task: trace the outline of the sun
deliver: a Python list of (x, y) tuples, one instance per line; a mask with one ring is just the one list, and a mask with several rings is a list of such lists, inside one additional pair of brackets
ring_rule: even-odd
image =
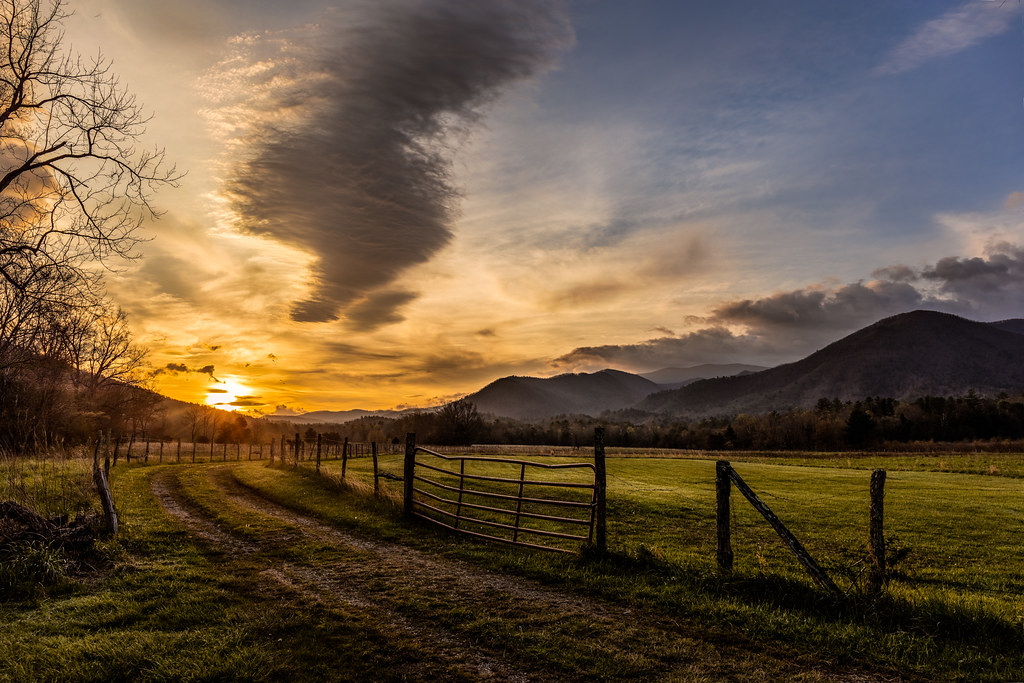
[(240, 411), (252, 407), (252, 389), (244, 384), (236, 378), (228, 376), (215, 385), (208, 388), (205, 400), (206, 404), (227, 411)]

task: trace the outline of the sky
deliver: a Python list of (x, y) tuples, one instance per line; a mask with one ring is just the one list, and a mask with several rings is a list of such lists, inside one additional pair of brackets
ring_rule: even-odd
[(76, 53), (103, 54), (152, 116), (143, 145), (163, 147), (186, 177), (154, 198), (163, 215), (146, 225), (142, 256), (107, 276), (109, 294), (128, 314), (138, 340), (149, 348), (153, 386), (171, 397), (260, 414), (431, 406), (460, 397), (508, 374), (540, 376), (614, 368), (635, 372), (731, 361), (769, 366), (794, 361), (882, 317), (925, 307), (988, 321), (1024, 316), (1024, 7), (1019, 0), (727, 0), (720, 2), (571, 0), (70, 0), (66, 41)]

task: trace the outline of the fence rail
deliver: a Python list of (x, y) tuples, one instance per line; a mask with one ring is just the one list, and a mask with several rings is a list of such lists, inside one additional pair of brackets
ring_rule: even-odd
[[(444, 454), (415, 445), (415, 435), (409, 434), (407, 440), (405, 462), (405, 510), (408, 515), (419, 517), (444, 528), (474, 537), (518, 546), (569, 553), (577, 550), (541, 542), (545, 538), (580, 543), (595, 542), (595, 532), (605, 528), (598, 512), (603, 513), (604, 482), (598, 476), (603, 470), (603, 449), (595, 449), (595, 463), (544, 463), (513, 458), (470, 455)], [(554, 478), (556, 472), (570, 476), (583, 471), (586, 481)], [(567, 512), (550, 514), (551, 509), (582, 511), (586, 516), (570, 517)], [(499, 476), (495, 471), (510, 468), (518, 471), (517, 476)], [(467, 464), (479, 466), (485, 472), (467, 472)], [(598, 535), (599, 546), (604, 542), (603, 533)], [(586, 526), (586, 533), (577, 533), (580, 526)], [(529, 537), (537, 542), (525, 541), (521, 536)], [(550, 474), (535, 476), (534, 472), (545, 472)], [(458, 463), (457, 470), (450, 463)]]

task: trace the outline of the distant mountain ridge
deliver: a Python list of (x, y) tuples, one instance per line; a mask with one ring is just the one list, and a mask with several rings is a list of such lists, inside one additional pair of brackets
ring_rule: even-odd
[(701, 379), (732, 376), (762, 371), (768, 368), (763, 366), (733, 363), (734, 364), (705, 364), (683, 368), (677, 367), (671, 367), (647, 373), (639, 373), (640, 376), (650, 380), (666, 388), (677, 388)]
[(913, 398), (924, 395), (962, 395), (972, 390), (984, 395), (1024, 392), (1024, 320), (1010, 320), (993, 323), (979, 323), (949, 314), (927, 311), (916, 311), (886, 318), (848, 336), (799, 361), (749, 375), (699, 381), (679, 389), (653, 394), (635, 405), (638, 410), (695, 417), (746, 412), (754, 413), (797, 407), (811, 407), (821, 397), (854, 400), (870, 396)]
[(326, 410), (314, 411), (293, 415), (269, 415), (265, 417), (268, 421), (293, 423), (298, 424), (328, 424), (333, 423), (340, 424), (360, 419), (364, 417), (382, 417), (397, 418), (415, 410), (382, 410), (374, 411), (358, 409), (353, 410), (335, 411)]
[(616, 410), (630, 407), (645, 397), (662, 389), (659, 385), (641, 376), (616, 370), (607, 369), (594, 373), (564, 374), (549, 378), (513, 376), (498, 379), (465, 399), (475, 403), (480, 412), (523, 420), (541, 419), (562, 414), (579, 414), (598, 415), (607, 410)]

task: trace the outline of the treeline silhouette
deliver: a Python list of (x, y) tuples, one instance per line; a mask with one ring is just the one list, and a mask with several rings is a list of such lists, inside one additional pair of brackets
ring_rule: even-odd
[(927, 396), (908, 401), (871, 397), (856, 402), (822, 398), (813, 409), (798, 409), (688, 421), (627, 411), (597, 417), (570, 415), (533, 422), (527, 422), (481, 415), (470, 402), (459, 401), (434, 412), (415, 413), (398, 418), (368, 417), (344, 424), (324, 426), (331, 432), (354, 441), (391, 441), (413, 431), (421, 442), (445, 445), (488, 444), (518, 444), (584, 447), (592, 444), (594, 426), (605, 426), (607, 445), (622, 447), (724, 450), (799, 450), (814, 451), (870, 449), (893, 450), (927, 449), (946, 444), (973, 444), (983, 442), (986, 449), (1021, 449), (1024, 438), (1024, 397), (984, 397), (971, 393), (960, 397)]

